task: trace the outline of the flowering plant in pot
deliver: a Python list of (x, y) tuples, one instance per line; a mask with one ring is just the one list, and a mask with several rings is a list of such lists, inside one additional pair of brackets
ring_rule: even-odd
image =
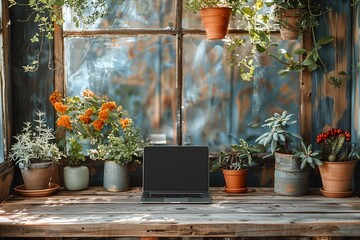
[[(98, 96), (90, 90), (86, 89), (80, 96), (63, 97), (56, 89), (50, 96), (49, 99), (58, 114), (57, 126), (65, 129), (68, 134), (68, 150), (67, 152), (69, 161), (67, 166), (64, 169), (64, 180), (65, 188), (69, 190), (78, 190), (87, 189), (89, 182), (89, 171), (87, 166), (82, 165), (86, 160), (87, 150), (82, 148), (89, 145), (93, 145), (103, 143), (111, 132), (119, 127), (121, 117), (124, 113), (121, 106), (118, 107), (115, 102), (109, 101), (104, 97)], [(79, 175), (79, 179), (75, 180), (72, 178)]]
[(37, 118), (33, 120), (36, 124), (34, 127), (31, 122), (25, 122), (25, 126), (23, 127), (22, 132), (15, 136), (16, 142), (11, 147), (9, 155), (10, 159), (14, 161), (19, 165), (22, 175), (25, 187), (28, 190), (35, 190), (46, 189), (51, 186), (51, 181), (54, 165), (62, 158), (63, 154), (54, 142), (55, 138), (53, 134), (53, 129), (47, 127), (45, 120), (45, 113), (40, 110), (36, 111)]
[(355, 167), (357, 162), (360, 158), (358, 146), (351, 142), (351, 133), (339, 128), (331, 128), (327, 131), (318, 135), (317, 136), (316, 141), (321, 146), (323, 164), (319, 166), (320, 173), (323, 185), (321, 191), (323, 195), (331, 197), (344, 197), (351, 196), (353, 192), (351, 188), (352, 179)]
[(252, 166), (256, 164), (253, 160), (253, 154), (264, 152), (265, 148), (261, 145), (252, 145), (243, 139), (239, 139), (239, 143), (231, 145), (231, 151), (226, 152), (222, 151), (219, 155), (216, 160), (211, 163), (211, 171), (215, 171), (219, 169), (222, 169), (226, 184), (225, 191), (231, 193), (239, 193), (246, 192), (247, 190), (246, 178), (247, 174), (247, 169)]
[(275, 155), (274, 191), (282, 195), (298, 196), (306, 194), (308, 190), (308, 174), (307, 169), (301, 169), (301, 160), (294, 155), (296, 151), (295, 150), (302, 140), (301, 136), (291, 130), (291, 126), (298, 122), (293, 119), (294, 114), (288, 114), (286, 110), (281, 113), (276, 113), (271, 117), (265, 120), (265, 124), (261, 125), (269, 130), (260, 136), (254, 141), (270, 148), (270, 154), (264, 157)]
[(125, 191), (130, 188), (129, 167), (131, 163), (140, 163), (138, 159), (142, 156), (143, 149), (146, 144), (142, 137), (140, 128), (134, 126), (133, 120), (129, 117), (119, 119), (122, 127), (117, 131), (115, 131), (108, 135), (107, 140), (105, 143), (98, 145), (96, 149), (90, 149), (90, 158), (93, 160), (101, 160), (105, 161), (104, 170), (104, 188), (109, 191)]

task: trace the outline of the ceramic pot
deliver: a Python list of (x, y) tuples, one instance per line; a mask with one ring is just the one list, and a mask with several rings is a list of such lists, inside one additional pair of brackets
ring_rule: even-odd
[(351, 187), (354, 171), (357, 161), (353, 160), (354, 161), (338, 162), (331, 162), (323, 161), (323, 165), (319, 165), (319, 169), (323, 186), (323, 190), (327, 192), (336, 193), (345, 193), (351, 191)]
[(89, 170), (87, 166), (66, 166), (63, 171), (64, 181), (64, 186), (66, 190), (75, 190), (73, 191), (87, 189), (89, 185)]
[(108, 191), (114, 192), (121, 191), (126, 191), (130, 189), (129, 165), (119, 165), (112, 161), (105, 161), (104, 166), (104, 178), (103, 187)]
[(280, 15), (281, 23), (280, 32), (282, 39), (287, 40), (295, 40), (299, 37), (299, 32), (298, 25), (302, 15), (305, 12), (301, 9), (283, 9), (285, 10), (281, 10)]
[(207, 39), (211, 40), (222, 39), (226, 36), (232, 9), (227, 7), (215, 7), (213, 8), (208, 8), (202, 9), (201, 8), (200, 13), (202, 20), (203, 25), (204, 25), (207, 36)]
[(308, 190), (308, 172), (307, 168), (305, 169), (301, 169), (301, 161), (299, 158), (295, 158), (293, 154), (287, 154), (275, 153), (275, 162), (274, 185), (274, 192), (282, 195), (293, 196), (299, 196), (307, 194)]
[(51, 183), (51, 181), (53, 176), (54, 166), (52, 162), (47, 162), (49, 163), (34, 163), (30, 164), (27, 170), (21, 168), (21, 172), (25, 187), (28, 190), (36, 190), (47, 189)]
[(246, 178), (247, 176), (247, 169), (237, 170), (232, 170), (222, 169), (225, 181), (226, 186), (225, 187), (225, 191), (231, 193), (239, 193), (246, 192), (247, 190)]

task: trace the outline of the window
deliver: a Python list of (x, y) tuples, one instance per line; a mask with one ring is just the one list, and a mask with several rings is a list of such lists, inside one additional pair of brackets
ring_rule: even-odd
[[(177, 8), (178, 0), (130, 0), (119, 6), (113, 6), (114, 12), (106, 18), (85, 29), (79, 29), (71, 24), (72, 14), (67, 8), (64, 12), (66, 19), (64, 30), (65, 92), (68, 96), (77, 95), (87, 88), (101, 95), (107, 95), (128, 110), (132, 116), (136, 116), (136, 125), (141, 126), (147, 139), (154, 134), (164, 134), (168, 144), (201, 144), (208, 145), (211, 151), (218, 151), (241, 138), (251, 139), (260, 134), (262, 129), (251, 127), (260, 124), (273, 113), (285, 110), (295, 113), (299, 113), (299, 73), (293, 73), (283, 78), (276, 74), (281, 67), (277, 62), (267, 56), (257, 56), (255, 60), (257, 64), (254, 80), (248, 82), (241, 79), (238, 69), (229, 63), (226, 43), (222, 41), (208, 41), (202, 28), (200, 17), (184, 9)], [(230, 34), (244, 34), (244, 21), (237, 19), (230, 24), (233, 28)], [(290, 51), (299, 45), (299, 41), (283, 41), (277, 35), (274, 39), (284, 48)], [(245, 47), (238, 52), (245, 55), (249, 49)]]

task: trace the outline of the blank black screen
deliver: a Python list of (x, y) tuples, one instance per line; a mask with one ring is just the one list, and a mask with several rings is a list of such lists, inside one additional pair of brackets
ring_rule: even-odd
[(143, 190), (207, 190), (209, 185), (208, 146), (148, 146), (144, 148), (143, 165)]

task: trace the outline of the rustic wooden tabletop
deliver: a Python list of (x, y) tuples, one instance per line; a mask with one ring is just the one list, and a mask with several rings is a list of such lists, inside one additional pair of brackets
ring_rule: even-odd
[(327, 198), (320, 195), (319, 191), (313, 191), (308, 195), (300, 197), (293, 197), (281, 196), (274, 193), (272, 188), (250, 188), (246, 194), (229, 194), (224, 192), (222, 188), (211, 188), (212, 204), (143, 204), (139, 203), (141, 191), (138, 187), (126, 192), (106, 192), (100, 187), (92, 187), (84, 191), (65, 191), (61, 189), (51, 196), (39, 197), (24, 197), (15, 193), (0, 205), (0, 237), (166, 237), (224, 237), (313, 236), (360, 236), (360, 201), (359, 197), (341, 198)]

